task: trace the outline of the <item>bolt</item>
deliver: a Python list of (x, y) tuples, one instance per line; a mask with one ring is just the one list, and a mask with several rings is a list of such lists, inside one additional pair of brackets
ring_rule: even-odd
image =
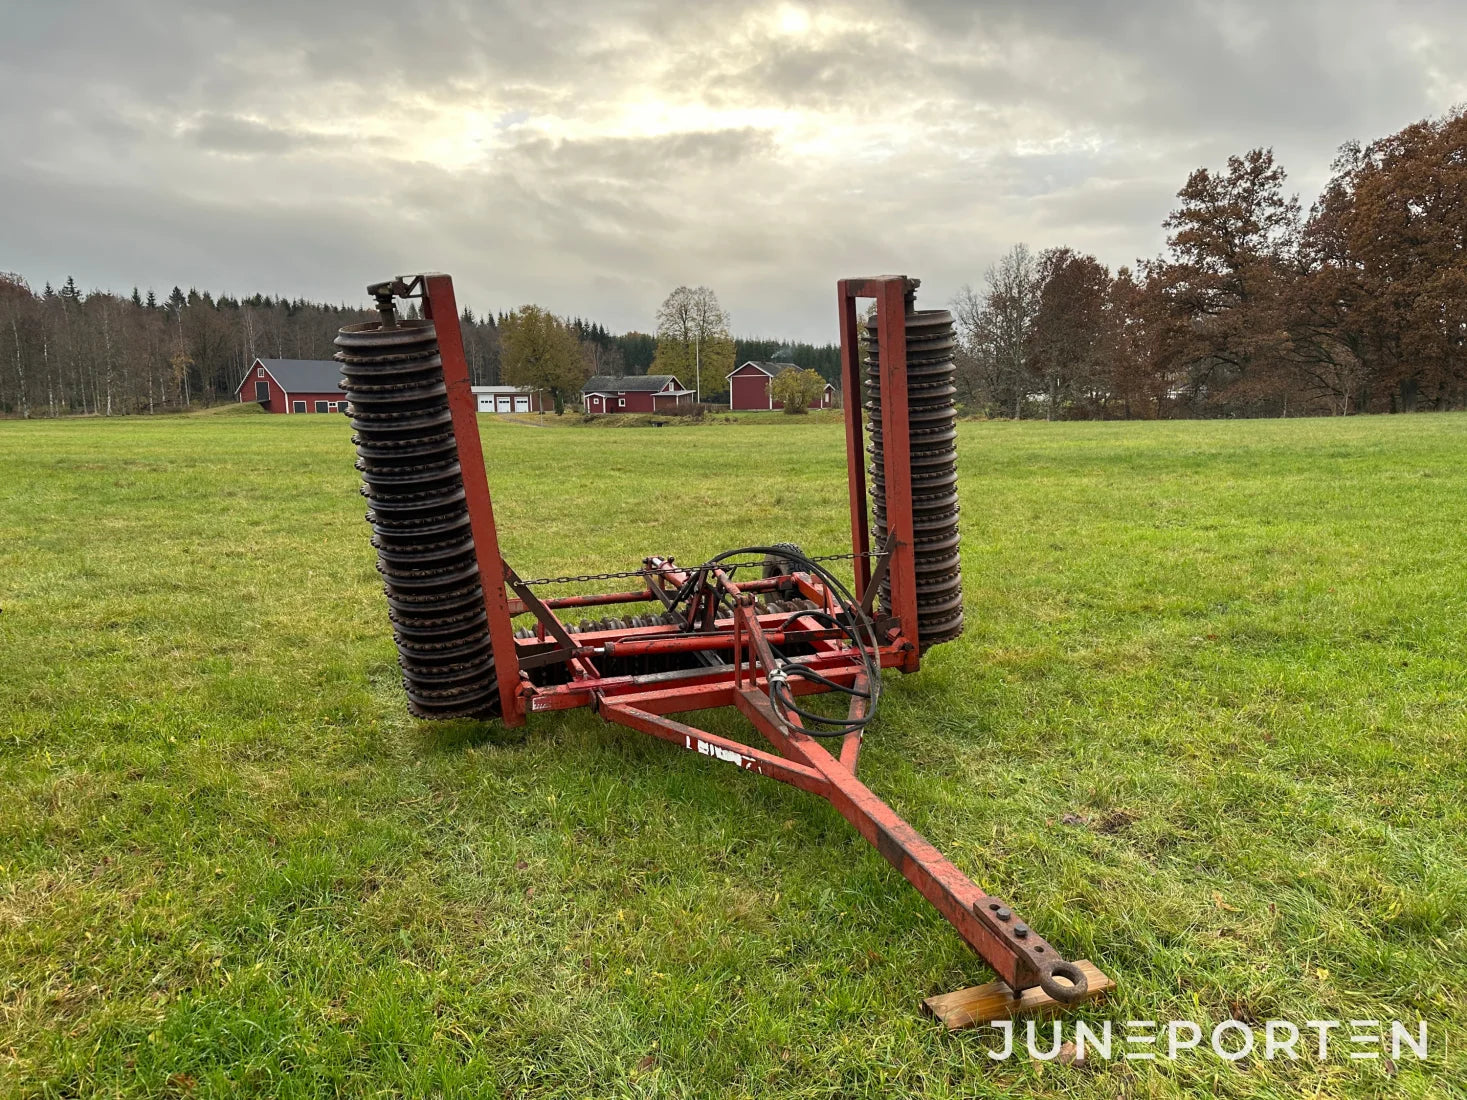
[(997, 918), (1001, 921), (1008, 921), (1012, 915), (1011, 911), (1005, 907), (1001, 907), (995, 911)]
[(1029, 934), (1030, 928), (1022, 921), (1016, 924), (1013, 930), (1016, 937), (1022, 939), (1026, 938)]

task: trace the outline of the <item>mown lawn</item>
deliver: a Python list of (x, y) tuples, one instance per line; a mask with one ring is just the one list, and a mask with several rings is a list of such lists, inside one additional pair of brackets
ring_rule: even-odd
[[(969, 632), (908, 678), (891, 677), (862, 775), (984, 887), (1009, 899), (1067, 955), (1096, 960), (1121, 986), (1081, 1019), (1428, 1019), (1432, 1060), (1224, 1063), (1212, 1057), (1072, 1066), (988, 1059), (993, 1033), (943, 1033), (919, 1012), (920, 998), (990, 977), (959, 939), (830, 809), (813, 798), (577, 713), (535, 719), (527, 730), (415, 723), (405, 713), (343, 418), (232, 416), (0, 425), (0, 1095), (1143, 1096), (1438, 1095), (1463, 1088), (1467, 1013), (1467, 767), (1467, 415), (1232, 423), (963, 425), (962, 460)], [(485, 420), (485, 445), (508, 558), (527, 577), (629, 567), (653, 550), (693, 561), (730, 546), (792, 538), (816, 553), (845, 548), (843, 440), (835, 423), (751, 424), (594, 432), (537, 430)]]

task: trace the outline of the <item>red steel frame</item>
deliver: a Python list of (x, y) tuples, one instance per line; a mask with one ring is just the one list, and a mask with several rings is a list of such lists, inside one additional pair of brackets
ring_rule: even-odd
[[(1037, 984), (1054, 1000), (1071, 1003), (1087, 995), (1086, 977), (1013, 913), (1007, 903), (982, 891), (856, 777), (862, 733), (846, 733), (835, 756), (793, 716), (777, 712), (771, 700), (769, 674), (778, 665), (771, 647), (797, 641), (813, 653), (798, 659), (836, 683), (866, 691), (866, 672), (842, 635), (817, 619), (758, 613), (755, 596), (794, 583), (801, 596), (822, 608), (835, 609), (834, 595), (812, 574), (735, 583), (719, 570), (705, 570), (696, 578), (686, 624), (573, 632), (556, 616), (557, 609), (643, 603), (662, 606), (690, 577), (669, 558), (646, 557), (640, 590), (539, 599), (501, 558), (452, 282), (448, 275), (427, 274), (390, 283), (398, 297), (422, 297), (424, 316), (434, 319), (483, 589), (504, 723), (522, 726), (531, 712), (592, 706), (606, 719), (825, 798), (929, 901), (1017, 995)], [(838, 292), (855, 593), (869, 611), (883, 570), (890, 578), (891, 610), (877, 621), (879, 665), (911, 672), (918, 668), (916, 580), (913, 560), (904, 319), (916, 282), (901, 275), (842, 280)], [(857, 299), (875, 299), (878, 318), (888, 539), (873, 572), (866, 496)], [(730, 652), (731, 663), (649, 675), (602, 676), (597, 660), (666, 652)], [(678, 722), (669, 715), (726, 705), (738, 708), (776, 751), (772, 753)], [(533, 683), (528, 670), (551, 663), (568, 666), (570, 682), (542, 687)], [(537, 618), (534, 638), (515, 638), (511, 618), (529, 612)], [(797, 695), (826, 689), (796, 677), (787, 684)], [(852, 717), (862, 716), (866, 701), (858, 694), (851, 701)]]

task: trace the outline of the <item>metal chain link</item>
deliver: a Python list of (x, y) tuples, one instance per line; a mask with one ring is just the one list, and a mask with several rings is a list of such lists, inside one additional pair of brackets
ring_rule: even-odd
[[(646, 576), (648, 569), (521, 580), (521, 584), (529, 586), (576, 583), (639, 577)], [(806, 561), (819, 562), (853, 560), (859, 557), (875, 558), (881, 556), (879, 550), (817, 556), (806, 556)], [(751, 562), (706, 562), (696, 566), (679, 568), (686, 573), (717, 567), (727, 569), (765, 565), (763, 560)]]

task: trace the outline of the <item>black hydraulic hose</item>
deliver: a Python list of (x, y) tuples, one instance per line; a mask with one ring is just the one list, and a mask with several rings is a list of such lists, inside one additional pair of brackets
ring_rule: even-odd
[[(842, 582), (819, 564), (785, 544), (779, 547), (753, 546), (728, 550), (706, 563), (713, 566), (739, 555), (770, 555), (784, 559), (796, 571), (809, 573), (820, 580), (842, 611), (844, 620), (817, 609), (790, 616), (785, 625), (802, 616), (812, 617), (841, 632), (858, 655), (868, 688), (865, 692), (839, 683), (797, 662), (786, 660), (776, 652), (776, 668), (768, 670), (771, 703), (779, 717), (798, 716), (804, 731), (814, 737), (839, 737), (865, 728), (874, 718), (880, 694), (879, 640), (874, 623), (856, 598)], [(800, 708), (788, 683), (791, 675), (817, 683), (831, 691), (868, 702), (861, 718), (835, 718)]]

